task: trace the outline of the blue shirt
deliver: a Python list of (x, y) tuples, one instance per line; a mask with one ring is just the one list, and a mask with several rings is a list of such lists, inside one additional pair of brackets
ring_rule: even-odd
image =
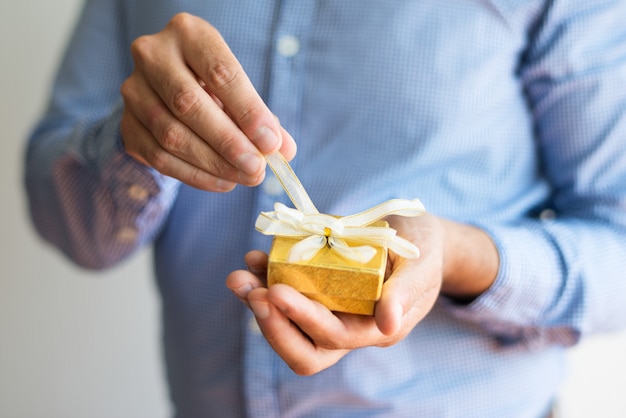
[[(626, 324), (626, 34), (626, 2), (615, 0), (367, 1), (259, 0), (218, 1), (92, 0), (87, 2), (55, 82), (50, 105), (28, 144), (26, 179), (33, 219), (40, 233), (78, 264), (95, 269), (112, 265), (145, 245), (153, 245), (155, 272), (162, 298), (163, 338), (172, 399), (179, 417), (540, 417), (548, 410), (564, 377), (564, 350), (585, 335), (617, 329)], [(203, 17), (219, 29), (268, 105), (299, 144), (293, 166), (318, 208), (325, 213), (347, 216), (391, 198), (419, 198), (433, 214), (484, 227), (497, 245), (501, 264), (495, 284), (474, 302), (461, 306), (442, 296), (431, 313), (403, 341), (391, 347), (358, 349), (329, 369), (310, 377), (298, 377), (277, 357), (256, 328), (253, 317), (223, 284), (228, 273), (243, 266), (243, 255), (250, 249), (268, 249), (270, 239), (253, 230), (255, 217), (278, 201), (290, 203), (269, 173), (262, 186), (220, 194), (199, 191), (138, 164), (123, 152), (119, 130), (122, 105), (118, 88), (133, 69), (128, 45), (139, 35), (158, 32), (176, 12), (184, 10)]]

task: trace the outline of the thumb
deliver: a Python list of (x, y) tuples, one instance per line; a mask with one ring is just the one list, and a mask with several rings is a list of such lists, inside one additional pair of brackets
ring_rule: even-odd
[[(392, 272), (389, 278), (384, 282), (381, 297), (377, 303), (375, 309), (375, 317), (376, 325), (383, 334), (387, 336), (391, 336), (399, 332), (402, 327), (402, 322), (404, 315), (410, 308), (407, 304), (409, 304), (409, 299), (407, 296), (406, 279), (403, 279), (403, 268), (394, 269), (392, 266)], [(399, 260), (397, 257), (396, 261), (400, 261), (406, 264), (406, 260)], [(389, 262), (393, 261), (390, 258)]]
[(396, 257), (389, 279), (384, 283), (381, 298), (375, 308), (375, 321), (380, 331), (389, 337), (403, 338), (409, 332), (430, 312), (439, 294), (441, 282), (438, 274), (430, 271), (424, 264), (429, 264), (414, 260), (409, 260)]
[(381, 298), (376, 305), (375, 312), (375, 318), (376, 324), (381, 333), (387, 336), (392, 336), (400, 331), (402, 324), (402, 319), (404, 315), (404, 310), (402, 304), (384, 300), (381, 296)]

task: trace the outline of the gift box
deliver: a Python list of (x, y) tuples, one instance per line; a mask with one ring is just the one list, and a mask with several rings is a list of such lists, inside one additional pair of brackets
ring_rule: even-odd
[[(280, 283), (286, 284), (296, 289), (309, 298), (320, 302), (330, 310), (334, 311), (369, 315), (373, 314), (376, 301), (380, 298), (386, 269), (387, 257), (387, 248), (382, 246), (374, 246), (375, 252), (374, 256), (365, 263), (345, 258), (332, 249), (329, 245), (325, 245), (311, 259), (295, 262), (289, 262), (290, 251), (300, 240), (299, 238), (276, 236), (273, 241), (269, 255), (268, 272), (268, 286)], [(388, 227), (387, 221), (377, 221), (369, 226), (378, 227)], [(359, 246), (358, 242), (346, 240), (347, 246)]]
[(389, 215), (418, 216), (424, 213), (425, 209), (419, 200), (392, 199), (360, 213), (342, 217), (327, 215), (318, 211), (288, 163), (279, 153), (266, 156), (268, 164), (296, 208), (290, 208), (281, 203), (275, 203), (273, 212), (261, 212), (254, 225), (260, 233), (274, 236), (268, 263), (268, 287), (280, 283), (291, 286), (306, 296), (321, 303), (332, 311), (369, 315), (373, 314), (376, 302), (380, 298), (385, 277), (388, 249), (402, 257), (411, 258), (419, 256), (419, 249), (412, 243), (398, 236), (383, 218)]

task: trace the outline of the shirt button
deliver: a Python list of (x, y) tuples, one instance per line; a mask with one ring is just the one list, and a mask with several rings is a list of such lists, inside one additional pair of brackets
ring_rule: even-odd
[(286, 57), (292, 57), (296, 55), (299, 51), (300, 47), (300, 43), (298, 39), (294, 36), (290, 35), (284, 35), (278, 39), (277, 48), (278, 52), (282, 55)]
[(116, 236), (116, 240), (121, 243), (126, 244), (130, 244), (134, 242), (136, 240), (137, 236), (137, 230), (131, 227), (123, 227), (117, 232)]
[(148, 196), (148, 191), (144, 188), (138, 185), (134, 184), (129, 187), (128, 192), (128, 196), (133, 200), (139, 202), (143, 202), (147, 200)]
[(269, 176), (262, 182), (262, 188), (263, 192), (271, 196), (276, 197), (283, 193), (283, 188), (279, 180), (274, 176)]
[(554, 210), (550, 209), (543, 209), (539, 215), (539, 218), (542, 220), (552, 220), (556, 218), (556, 213)]

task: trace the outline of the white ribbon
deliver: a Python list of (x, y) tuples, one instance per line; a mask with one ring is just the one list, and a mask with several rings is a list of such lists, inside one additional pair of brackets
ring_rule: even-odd
[[(295, 262), (308, 260), (314, 257), (318, 251), (327, 245), (343, 257), (365, 264), (375, 256), (377, 250), (370, 245), (386, 247), (404, 258), (414, 258), (419, 256), (419, 249), (412, 243), (396, 235), (396, 230), (388, 227), (374, 227), (368, 225), (389, 215), (396, 215), (412, 217), (422, 215), (426, 210), (419, 200), (392, 199), (360, 213), (339, 218), (319, 213), (302, 185), (288, 163), (280, 153), (265, 156), (269, 165), (297, 209), (290, 208), (280, 203), (275, 203), (273, 212), (263, 212), (257, 217), (255, 228), (263, 234), (300, 238), (301, 240), (291, 248), (287, 262)], [(352, 247), (347, 244), (345, 238), (365, 245)]]

